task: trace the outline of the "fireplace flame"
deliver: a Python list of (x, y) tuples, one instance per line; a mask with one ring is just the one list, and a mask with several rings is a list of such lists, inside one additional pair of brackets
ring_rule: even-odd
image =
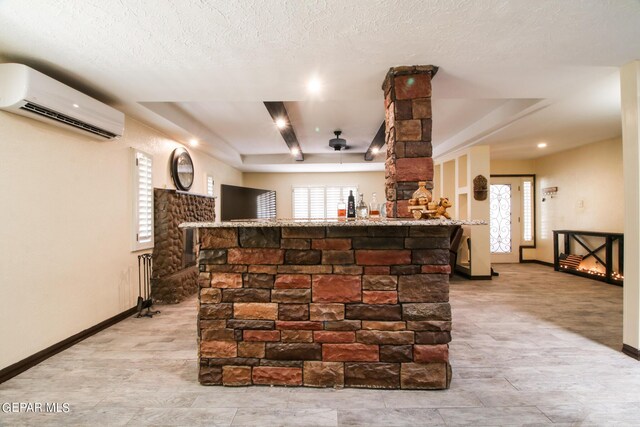
[[(560, 266), (565, 270), (573, 270), (582, 272), (591, 275), (601, 277), (606, 277), (606, 272), (605, 268), (601, 265), (597, 263), (593, 266), (586, 266), (583, 261), (578, 267), (573, 269), (566, 266)], [(614, 271), (612, 273), (612, 279), (620, 281), (623, 281), (624, 276), (618, 272)]]

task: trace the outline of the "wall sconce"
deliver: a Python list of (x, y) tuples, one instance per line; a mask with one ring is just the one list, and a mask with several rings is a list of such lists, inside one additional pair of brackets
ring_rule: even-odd
[(558, 188), (559, 187), (547, 187), (542, 189), (542, 196), (543, 194), (542, 202), (545, 202), (547, 196), (551, 198), (552, 198), (557, 194)]
[(473, 182), (474, 192), (474, 199), (480, 201), (486, 200), (488, 191), (488, 183), (486, 177), (479, 175), (474, 178)]

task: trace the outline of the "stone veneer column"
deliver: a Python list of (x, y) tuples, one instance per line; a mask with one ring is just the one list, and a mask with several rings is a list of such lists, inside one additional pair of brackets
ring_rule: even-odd
[(418, 181), (426, 181), (429, 189), (433, 189), (433, 167), (431, 138), (432, 124), (431, 95), (431, 80), (439, 68), (435, 66), (428, 65), (424, 66), (410, 66), (394, 67), (389, 70), (382, 86), (385, 97), (385, 112), (387, 155), (385, 166), (387, 213), (388, 217), (411, 217), (407, 209), (408, 201), (418, 186)]

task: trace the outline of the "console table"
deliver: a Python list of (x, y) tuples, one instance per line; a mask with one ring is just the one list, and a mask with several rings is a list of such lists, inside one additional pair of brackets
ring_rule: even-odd
[[(620, 233), (568, 230), (553, 230), (554, 248), (554, 267), (555, 271), (561, 271), (617, 285), (623, 285), (624, 249), (624, 234)], [(582, 259), (587, 259), (592, 257), (605, 267), (605, 272), (599, 272), (583, 269), (561, 268), (560, 261), (560, 255), (559, 236), (563, 235), (563, 254), (575, 254), (572, 251), (572, 243), (576, 243), (588, 253)], [(597, 246), (588, 244), (584, 237), (594, 237), (601, 238), (605, 241)], [(617, 241), (617, 269), (614, 269), (614, 259), (613, 261), (614, 245)], [(602, 252), (604, 252), (604, 258), (602, 258)]]

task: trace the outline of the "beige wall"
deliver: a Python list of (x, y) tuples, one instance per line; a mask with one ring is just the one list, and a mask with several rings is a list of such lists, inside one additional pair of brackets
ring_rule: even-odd
[[(553, 262), (553, 230), (566, 229), (598, 231), (623, 232), (624, 227), (622, 203), (624, 199), (622, 157), (622, 140), (618, 138), (585, 145), (573, 149), (527, 161), (491, 161), (491, 174), (536, 174), (536, 250), (527, 250), (525, 254), (527, 259), (536, 259), (547, 262)], [(558, 187), (558, 193), (544, 202), (541, 190), (546, 187)]]
[[(613, 139), (582, 146), (578, 148), (539, 158), (534, 162), (537, 180), (536, 192), (537, 196), (537, 242), (536, 259), (553, 263), (553, 237), (552, 230), (563, 229), (620, 232), (624, 231), (623, 203), (624, 199), (624, 189), (622, 161), (622, 139)], [(558, 193), (553, 198), (547, 197), (545, 202), (541, 202), (542, 196), (541, 189), (547, 187), (558, 187)]]
[(491, 175), (503, 175), (526, 174), (531, 174), (535, 173), (535, 160), (491, 160)]
[(244, 185), (248, 187), (275, 190), (277, 202), (277, 216), (281, 218), (288, 218), (292, 217), (291, 200), (291, 190), (293, 185), (328, 185), (332, 184), (349, 185), (357, 185), (359, 189), (364, 195), (365, 200), (369, 201), (373, 192), (377, 193), (378, 202), (384, 202), (384, 195), (385, 183), (384, 172), (354, 172), (350, 173), (244, 173)]
[[(0, 181), (2, 185), (2, 208), (0, 212), (0, 310), (0, 369), (5, 367), (134, 306), (138, 291), (137, 278), (137, 253), (131, 253), (132, 219), (132, 191), (131, 146), (154, 155), (154, 186), (173, 188), (168, 167), (169, 154), (178, 144), (136, 121), (127, 118), (124, 137), (116, 141), (100, 142), (70, 131), (4, 112), (0, 112), (0, 142), (4, 155), (0, 169)], [(242, 184), (242, 173), (209, 156), (190, 149), (197, 173), (192, 192), (205, 193), (204, 172), (208, 170), (216, 177), (216, 183)]]

